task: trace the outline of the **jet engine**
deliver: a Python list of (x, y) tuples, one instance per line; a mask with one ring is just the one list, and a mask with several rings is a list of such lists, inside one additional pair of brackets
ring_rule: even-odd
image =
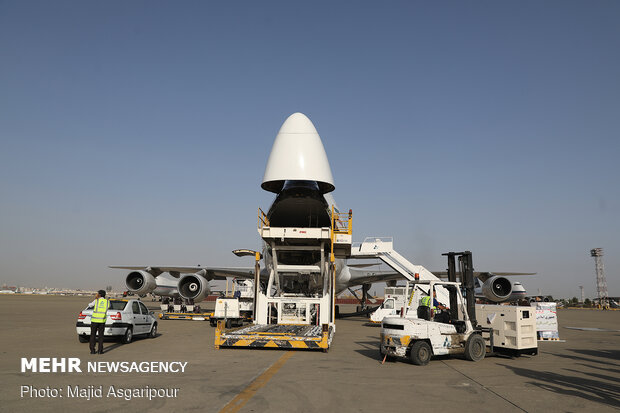
[(153, 291), (157, 286), (155, 278), (153, 275), (145, 271), (133, 271), (127, 275), (126, 280), (126, 286), (129, 291), (141, 296), (149, 293)]
[(507, 300), (510, 296), (512, 292), (512, 285), (511, 281), (504, 277), (498, 276), (494, 276), (487, 279), (482, 285), (482, 293), (488, 300), (496, 302), (501, 302)]
[(198, 274), (189, 274), (183, 276), (178, 283), (178, 290), (181, 297), (187, 299), (193, 299), (195, 303), (201, 301), (209, 295), (210, 289), (208, 281), (202, 276)]

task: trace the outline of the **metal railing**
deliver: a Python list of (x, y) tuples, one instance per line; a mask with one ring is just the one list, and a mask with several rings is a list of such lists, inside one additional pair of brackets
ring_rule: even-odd
[(269, 227), (270, 223), (266, 215), (259, 206), (258, 211), (258, 229), (262, 229), (264, 227)]
[(352, 235), (352, 212), (350, 209), (348, 213), (342, 213), (336, 212), (334, 207), (332, 204), (331, 217), (331, 230), (332, 234), (345, 234)]

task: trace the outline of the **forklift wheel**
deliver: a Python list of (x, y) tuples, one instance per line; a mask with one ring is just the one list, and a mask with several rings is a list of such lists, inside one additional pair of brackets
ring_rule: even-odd
[(470, 361), (479, 361), (485, 358), (486, 350), (486, 344), (484, 339), (481, 335), (473, 333), (475, 334), (471, 334), (466, 343), (465, 348), (465, 358)]
[(410, 358), (413, 364), (422, 366), (428, 364), (431, 358), (432, 354), (431, 348), (427, 342), (423, 341), (416, 341), (411, 348)]

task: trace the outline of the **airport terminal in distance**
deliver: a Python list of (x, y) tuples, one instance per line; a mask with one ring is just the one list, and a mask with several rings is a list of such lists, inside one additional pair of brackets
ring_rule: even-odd
[[(560, 309), (555, 302), (527, 300), (524, 286), (511, 278), (526, 273), (511, 273), (474, 268), (471, 250), (445, 251), (446, 269), (434, 271), (396, 251), (392, 237), (366, 237), (355, 232), (355, 206), (340, 208), (331, 194), (336, 188), (323, 143), (313, 123), (302, 113), (294, 113), (283, 123), (275, 139), (261, 186), (276, 197), (266, 212), (258, 208), (257, 231), (262, 243), (261, 251), (237, 250), (235, 254), (252, 258), (252, 265), (242, 267), (169, 265), (165, 263), (122, 263), (111, 268), (124, 269), (128, 297), (106, 297), (104, 354), (89, 354), (90, 326), (100, 310), (89, 306), (90, 297), (8, 293), (0, 295), (0, 318), (8, 334), (2, 334), (2, 411), (44, 411), (75, 408), (106, 412), (123, 408), (139, 411), (336, 411), (406, 411), (434, 407), (447, 411), (612, 411), (620, 409), (620, 315), (612, 298), (599, 297), (600, 309)], [(214, 280), (227, 280), (227, 291), (209, 301)], [(368, 293), (373, 283), (385, 284), (384, 297), (373, 297)], [(344, 291), (356, 297), (351, 301), (337, 300)], [(138, 299), (149, 294), (162, 298), (160, 302)], [(67, 372), (67, 362), (79, 368)]]

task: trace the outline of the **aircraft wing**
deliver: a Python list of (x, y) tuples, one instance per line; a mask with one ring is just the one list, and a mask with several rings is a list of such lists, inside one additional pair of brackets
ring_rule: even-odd
[(177, 277), (181, 274), (190, 273), (195, 273), (204, 270), (206, 273), (205, 277), (209, 280), (216, 279), (224, 279), (227, 277), (254, 278), (254, 267), (213, 267), (191, 266), (109, 266), (109, 268), (135, 270), (140, 270), (148, 272), (156, 277), (165, 272), (169, 272), (172, 276)]
[(402, 274), (394, 271), (381, 271), (373, 270), (375, 271), (365, 270), (358, 270), (354, 268), (349, 268), (351, 275), (351, 281), (353, 281), (357, 284), (365, 284), (379, 282), (405, 279)]
[[(356, 269), (365, 266), (363, 265), (348, 266), (352, 276), (351, 281), (361, 284), (397, 280), (403, 280), (406, 278), (398, 272), (392, 271), (362, 270)], [(474, 276), (483, 282), (493, 276), (507, 276), (530, 275), (534, 275), (537, 273), (509, 272), (474, 272)], [(440, 278), (447, 278), (447, 271), (434, 271), (431, 273)], [(460, 275), (459, 271), (456, 275)]]
[[(473, 272), (474, 277), (479, 279), (483, 282), (489, 278), (495, 276), (517, 276), (536, 275), (537, 273), (512, 272)], [(438, 277), (442, 278), (446, 278), (448, 275), (447, 271), (432, 271), (432, 273)], [(460, 272), (457, 271), (456, 274), (460, 277)]]

